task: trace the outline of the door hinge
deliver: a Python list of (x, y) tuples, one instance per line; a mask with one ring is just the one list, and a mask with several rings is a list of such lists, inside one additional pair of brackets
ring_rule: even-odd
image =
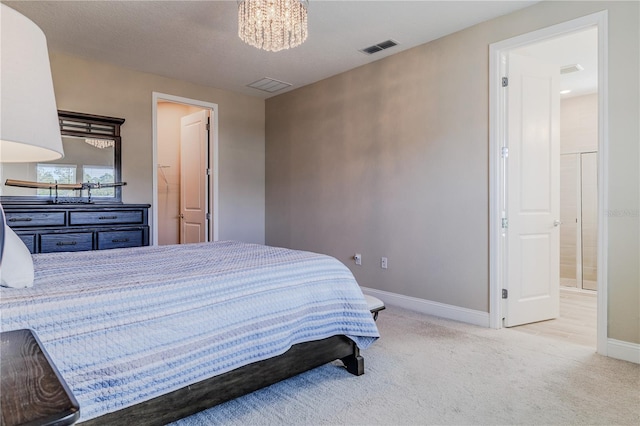
[(206, 125), (206, 130), (209, 131), (210, 131), (210, 124), (208, 121)]
[(508, 77), (502, 77), (502, 87), (507, 87), (509, 82), (509, 81)]
[(508, 229), (508, 218), (502, 218), (501, 221), (501, 227), (504, 229)]
[(208, 168), (206, 170), (206, 175), (209, 176), (211, 175), (211, 170), (212, 169)]
[(508, 290), (506, 289), (502, 289), (502, 299), (507, 299), (508, 297)]
[(501, 154), (502, 158), (507, 158), (509, 155), (509, 148), (505, 146), (501, 148)]
[(206, 217), (205, 215), (206, 220), (211, 220), (212, 216), (211, 218), (211, 213), (206, 213)]

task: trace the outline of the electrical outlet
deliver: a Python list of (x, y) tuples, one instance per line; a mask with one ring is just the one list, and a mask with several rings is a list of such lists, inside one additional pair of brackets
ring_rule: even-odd
[(388, 267), (388, 261), (387, 257), (381, 257), (381, 268), (383, 269), (387, 269)]
[(356, 253), (354, 256), (355, 264), (358, 265), (362, 265), (362, 255), (360, 253)]

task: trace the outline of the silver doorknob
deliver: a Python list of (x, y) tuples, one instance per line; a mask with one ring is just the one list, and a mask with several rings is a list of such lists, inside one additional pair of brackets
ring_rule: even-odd
[(555, 228), (556, 227), (557, 227), (563, 223), (559, 220), (554, 220), (553, 224)]

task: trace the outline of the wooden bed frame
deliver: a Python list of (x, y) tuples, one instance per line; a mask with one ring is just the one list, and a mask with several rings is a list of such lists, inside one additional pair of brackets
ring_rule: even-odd
[[(152, 399), (81, 423), (85, 425), (119, 425), (126, 423), (132, 425), (159, 425), (174, 421), (294, 376), (338, 359), (343, 362), (348, 372), (357, 376), (364, 374), (364, 361), (356, 344), (346, 336), (338, 335), (321, 340), (301, 343), (294, 345), (284, 354), (265, 360), (250, 364)], [(4, 234), (4, 213), (0, 204), (0, 264), (2, 260)]]
[(80, 423), (84, 425), (121, 425), (125, 423), (132, 425), (159, 425), (171, 422), (270, 385), (338, 359), (342, 360), (347, 370), (357, 376), (364, 374), (364, 361), (355, 343), (347, 337), (340, 335), (321, 340), (296, 344), (283, 354), (269, 359), (253, 363), (141, 403)]

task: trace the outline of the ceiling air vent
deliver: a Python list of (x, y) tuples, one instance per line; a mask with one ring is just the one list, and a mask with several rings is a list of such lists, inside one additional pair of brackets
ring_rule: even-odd
[(567, 65), (560, 68), (560, 73), (562, 74), (566, 74), (580, 71), (584, 70), (584, 67), (579, 64), (574, 64), (570, 65)]
[(249, 84), (247, 86), (260, 90), (271, 93), (273, 93), (286, 88), (292, 86), (292, 84), (273, 79), (266, 77), (259, 80)]
[(387, 40), (371, 46), (361, 49), (360, 51), (367, 54), (373, 54), (380, 51), (387, 49), (394, 46), (398, 45), (398, 43), (392, 40)]

